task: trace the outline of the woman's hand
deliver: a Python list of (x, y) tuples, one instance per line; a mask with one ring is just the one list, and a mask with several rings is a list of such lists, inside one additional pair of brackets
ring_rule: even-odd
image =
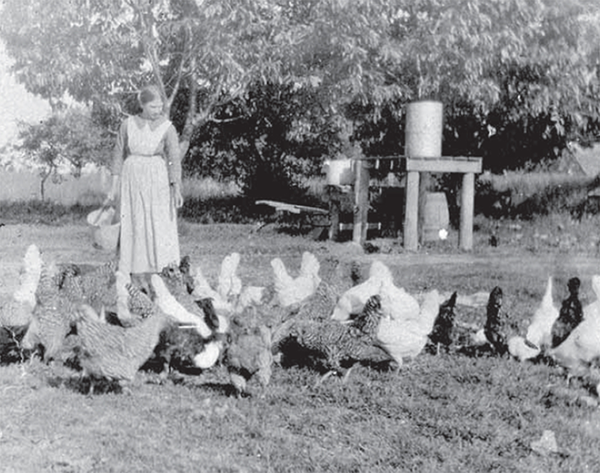
[(171, 187), (171, 194), (172, 200), (176, 209), (182, 208), (184, 201), (181, 191), (180, 186), (174, 183)]
[(119, 176), (113, 174), (112, 178), (111, 187), (103, 204), (103, 206), (116, 205), (117, 198), (119, 191)]

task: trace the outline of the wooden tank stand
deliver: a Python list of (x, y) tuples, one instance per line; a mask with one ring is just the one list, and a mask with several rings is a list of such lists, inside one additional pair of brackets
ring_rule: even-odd
[(360, 244), (366, 240), (367, 218), (369, 203), (369, 194), (370, 170), (372, 166), (378, 167), (381, 160), (390, 160), (393, 168), (394, 162), (399, 163), (398, 170), (406, 172), (406, 188), (404, 234), (404, 248), (411, 251), (418, 250), (419, 192), (420, 173), (424, 172), (439, 173), (463, 173), (461, 196), (461, 203), (459, 237), (459, 248), (469, 251), (473, 246), (473, 227), (475, 184), (474, 175), (482, 171), (482, 157), (452, 157), (424, 158), (400, 156), (370, 157), (359, 160), (356, 167), (356, 179), (354, 188), (355, 202), (353, 241)]

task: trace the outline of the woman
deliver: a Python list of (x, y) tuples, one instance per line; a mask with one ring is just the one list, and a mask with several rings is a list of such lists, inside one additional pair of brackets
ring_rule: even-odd
[(164, 115), (164, 104), (160, 92), (156, 86), (148, 86), (140, 91), (138, 98), (142, 111), (139, 115), (129, 117), (121, 124), (114, 152), (111, 172), (113, 176), (111, 189), (106, 201), (114, 202), (120, 189), (120, 216), (121, 222), (119, 260), (119, 270), (126, 275), (136, 275), (159, 272), (168, 264), (180, 261), (180, 254), (177, 230), (176, 209), (183, 205), (181, 190), (181, 164), (177, 133), (173, 125)]

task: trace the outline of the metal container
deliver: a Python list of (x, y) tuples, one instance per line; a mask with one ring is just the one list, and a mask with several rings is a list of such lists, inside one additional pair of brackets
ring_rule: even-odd
[(443, 103), (436, 101), (419, 101), (407, 104), (406, 115), (405, 142), (405, 155), (409, 157), (420, 158), (438, 158), (442, 156), (443, 109)]

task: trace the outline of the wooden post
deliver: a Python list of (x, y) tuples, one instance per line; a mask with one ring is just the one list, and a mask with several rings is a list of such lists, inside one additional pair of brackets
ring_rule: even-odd
[(404, 247), (405, 249), (414, 251), (418, 249), (418, 228), (419, 184), (419, 171), (408, 171), (406, 179), (406, 194), (405, 217), (404, 228), (403, 232), (404, 236)]
[(460, 226), (459, 237), (459, 247), (464, 250), (471, 250), (473, 246), (473, 225), (474, 203), (474, 173), (470, 172), (463, 174), (461, 194)]
[(340, 219), (341, 201), (340, 203), (341, 198), (339, 189), (334, 186), (330, 185), (326, 187), (329, 200), (330, 224), (328, 235), (329, 240), (337, 241), (339, 237), (339, 227)]
[(358, 160), (356, 163), (355, 200), (354, 213), (353, 238), (353, 242), (362, 245), (366, 240), (368, 224), (369, 192), (370, 173), (369, 170), (369, 163), (365, 160)]

